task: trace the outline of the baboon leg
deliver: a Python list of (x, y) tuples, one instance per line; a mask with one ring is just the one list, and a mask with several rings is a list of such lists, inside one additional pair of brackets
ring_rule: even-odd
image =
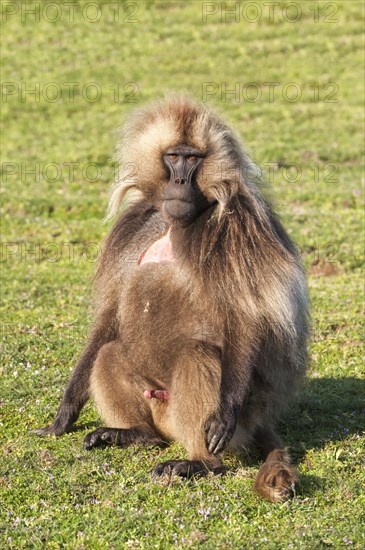
[(190, 477), (197, 474), (203, 475), (210, 471), (220, 472), (222, 465), (220, 458), (208, 452), (205, 441), (204, 423), (220, 403), (221, 365), (219, 355), (214, 348), (204, 345), (197, 345), (190, 347), (181, 353), (177, 364), (174, 369), (168, 405), (161, 415), (161, 406), (158, 402), (152, 406), (153, 413), (156, 425), (161, 431), (169, 434), (172, 439), (179, 442), (186, 448), (189, 460), (168, 461), (158, 465), (154, 471), (154, 475), (178, 475), (182, 477)]
[(293, 489), (297, 478), (296, 472), (291, 463), (290, 457), (287, 450), (283, 445), (280, 439), (271, 428), (260, 428), (256, 431), (255, 438), (255, 443), (265, 459), (265, 461), (260, 468), (255, 481), (254, 489), (265, 498), (273, 502), (283, 502), (292, 496)]
[(113, 444), (124, 447), (135, 444), (154, 445), (159, 445), (163, 444), (161, 436), (154, 427), (152, 415), (148, 400), (143, 397), (143, 390), (147, 384), (154, 384), (154, 381), (146, 381), (128, 364), (125, 358), (123, 346), (117, 342), (112, 342), (103, 346), (99, 352), (92, 370), (90, 384), (90, 391), (100, 415), (108, 427), (99, 428), (88, 434), (84, 441), (84, 448), (88, 450), (96, 446)]

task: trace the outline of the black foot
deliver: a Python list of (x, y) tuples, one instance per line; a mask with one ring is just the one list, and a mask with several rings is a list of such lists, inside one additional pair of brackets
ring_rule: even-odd
[(84, 442), (84, 450), (90, 450), (95, 447), (102, 446), (111, 445), (115, 443), (117, 438), (118, 433), (118, 429), (107, 428), (105, 427), (101, 427), (86, 435)]
[(72, 431), (72, 425), (59, 425), (54, 423), (54, 424), (42, 428), (38, 428), (30, 431), (32, 433), (39, 436), (45, 436), (50, 435), (59, 436), (65, 433)]
[(157, 435), (145, 429), (135, 428), (124, 429), (122, 428), (113, 428), (101, 427), (88, 434), (84, 440), (84, 449), (91, 450), (93, 447), (110, 445), (114, 445), (122, 447), (127, 447), (131, 445), (141, 445), (146, 446), (150, 445), (157, 446), (166, 446), (166, 443), (161, 440)]
[(204, 476), (208, 474), (209, 470), (205, 464), (200, 461), (178, 460), (171, 460), (158, 464), (154, 470), (153, 475), (157, 477), (163, 476), (165, 475), (169, 477), (176, 475), (186, 479), (190, 478), (194, 476)]
[(71, 411), (66, 408), (64, 411), (61, 406), (62, 411), (61, 409), (52, 424), (43, 428), (36, 429), (31, 432), (39, 436), (43, 436), (52, 435), (59, 436), (65, 433), (72, 431), (74, 422), (77, 420), (79, 413), (72, 410)]

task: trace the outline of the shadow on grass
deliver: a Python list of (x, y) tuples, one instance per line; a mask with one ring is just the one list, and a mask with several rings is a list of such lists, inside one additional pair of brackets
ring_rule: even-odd
[[(278, 425), (278, 431), (289, 450), (294, 463), (299, 464), (309, 449), (322, 449), (328, 442), (337, 443), (353, 435), (359, 435), (365, 430), (365, 381), (354, 377), (338, 378), (321, 378), (307, 379), (296, 401), (283, 417), (282, 421)], [(300, 474), (297, 485), (296, 495), (309, 497), (324, 487), (325, 482), (320, 477), (306, 474)], [(257, 467), (263, 462), (256, 449), (250, 449), (238, 457), (242, 466)]]
[(286, 445), (290, 447), (293, 458), (298, 462), (302, 459), (307, 450), (313, 448), (323, 448), (326, 443), (340, 441), (354, 434), (360, 434), (365, 428), (365, 381), (355, 377), (337, 378), (319, 378), (307, 379), (297, 399), (285, 416), (285, 423), (281, 422), (278, 427)]
[(311, 475), (307, 474), (300, 473), (298, 477), (295, 490), (296, 496), (301, 497), (311, 497), (315, 495), (319, 490), (324, 492), (326, 484), (326, 480), (323, 479), (318, 476)]

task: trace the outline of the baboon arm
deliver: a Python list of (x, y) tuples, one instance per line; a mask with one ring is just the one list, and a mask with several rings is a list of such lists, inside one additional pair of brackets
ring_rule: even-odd
[(250, 361), (237, 358), (223, 366), (222, 374), (220, 404), (217, 409), (207, 420), (205, 424), (205, 436), (206, 446), (209, 452), (216, 455), (220, 453), (226, 448), (234, 434), (236, 427), (238, 415), (242, 402), (247, 392), (249, 383), (250, 373)]

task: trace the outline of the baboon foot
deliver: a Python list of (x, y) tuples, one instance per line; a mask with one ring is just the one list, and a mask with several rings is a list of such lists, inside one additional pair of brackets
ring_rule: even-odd
[(69, 425), (63, 424), (53, 423), (52, 425), (46, 426), (42, 428), (37, 428), (30, 431), (30, 433), (34, 434), (38, 436), (47, 436), (49, 435), (60, 436), (66, 433), (73, 431), (74, 428), (73, 428), (72, 424), (67, 424)]
[(88, 434), (87, 435), (84, 440), (84, 449), (89, 450), (95, 447), (113, 445), (124, 447), (127, 447), (131, 445), (147, 445), (166, 446), (165, 442), (160, 439), (157, 435), (146, 429), (133, 428), (127, 429), (122, 429), (101, 427)]
[(188, 479), (195, 476), (200, 477), (206, 476), (210, 471), (216, 475), (225, 473), (225, 469), (222, 465), (212, 468), (208, 467), (203, 461), (193, 460), (170, 460), (165, 462), (158, 464), (154, 470), (153, 475), (155, 477), (159, 477), (166, 476), (170, 478), (173, 476), (178, 476), (185, 479)]
[(87, 434), (84, 440), (84, 450), (90, 450), (95, 447), (110, 445), (115, 444), (117, 438), (118, 430), (116, 429), (101, 427)]
[(55, 435), (62, 435), (63, 431), (59, 431), (61, 432), (59, 433), (54, 429), (53, 425), (52, 425), (41, 428), (32, 429), (30, 433), (40, 436)]
[(255, 480), (254, 489), (265, 498), (273, 502), (283, 502), (289, 499), (293, 494), (295, 483), (297, 478), (295, 470), (291, 464), (289, 456), (285, 449), (276, 449), (269, 454), (265, 462), (261, 467)]
[(58, 415), (52, 424), (48, 426), (42, 428), (38, 428), (31, 430), (31, 434), (32, 433), (39, 436), (45, 436), (50, 435), (59, 436), (65, 433), (72, 431), (72, 426), (78, 415), (66, 412)]
[(165, 462), (158, 464), (154, 470), (153, 475), (157, 477), (164, 476), (171, 477), (175, 475), (186, 479), (190, 478), (194, 476), (204, 476), (208, 474), (209, 470), (205, 464), (201, 461), (179, 460), (170, 460)]

